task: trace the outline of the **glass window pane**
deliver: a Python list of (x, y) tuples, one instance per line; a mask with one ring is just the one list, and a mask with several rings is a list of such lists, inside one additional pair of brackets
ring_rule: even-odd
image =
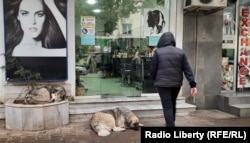
[(236, 25), (235, 18), (236, 15), (235, 10), (235, 5), (231, 5), (233, 6), (226, 7), (224, 10), (223, 15), (223, 35), (235, 35), (235, 23)]
[(222, 72), (221, 70), (222, 78), (222, 84), (221, 86), (222, 90), (233, 90), (234, 82), (234, 67), (235, 65), (234, 60), (235, 62), (234, 54), (235, 50), (233, 49), (222, 49)]
[[(98, 94), (105, 95), (113, 95), (136, 96), (140, 95), (143, 90), (143, 81), (148, 80), (149, 64), (148, 60), (151, 58), (147, 55), (153, 55), (146, 50), (154, 47), (149, 47), (149, 36), (160, 36), (163, 32), (168, 30), (168, 22), (169, 0), (121, 0), (99, 0), (94, 4), (90, 4), (85, 0), (75, 0), (75, 23), (76, 45), (76, 68), (79, 79), (76, 81), (82, 84), (87, 89), (84, 95), (94, 95)], [(148, 11), (152, 11), (155, 20), (153, 25), (148, 25)], [(151, 35), (150, 31), (156, 32)], [(156, 91), (148, 91), (152, 93)]]

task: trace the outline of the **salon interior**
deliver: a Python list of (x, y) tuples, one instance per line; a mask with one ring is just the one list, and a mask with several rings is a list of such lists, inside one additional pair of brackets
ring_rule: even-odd
[[(140, 96), (142, 91), (147, 92), (154, 92), (151, 87), (151, 91), (146, 91), (150, 88), (145, 86), (145, 81), (150, 84), (150, 79), (149, 68), (153, 50), (154, 47), (147, 47), (142, 48), (133, 44), (136, 43), (140, 43), (141, 39), (128, 38), (124, 39), (111, 40), (107, 39), (97, 39), (96, 42), (101, 43), (95, 46), (91, 46), (83, 47), (83, 49), (87, 49), (87, 51), (81, 50), (78, 53), (77, 57), (78, 61), (76, 67), (77, 78), (76, 85), (84, 88), (82, 95), (124, 96)], [(78, 91), (77, 89), (77, 94), (79, 94)]]
[[(149, 44), (149, 37), (143, 35), (143, 8), (164, 8), (164, 4), (159, 0), (153, 2), (151, 1), (139, 2), (138, 5), (128, 6), (124, 2), (124, 6), (120, 7), (120, 11), (111, 14), (110, 11), (114, 11), (110, 8), (115, 3), (109, 3), (106, 1), (97, 1), (90, 3), (92, 1), (82, 0), (75, 0), (75, 20), (76, 29), (75, 31), (76, 35), (75, 39), (76, 43), (76, 96), (90, 96), (95, 95), (120, 97), (121, 96), (141, 96), (142, 93), (155, 93), (152, 80), (150, 80), (150, 76), (149, 69), (151, 60), (155, 46)], [(92, 31), (94, 34), (90, 35)]]

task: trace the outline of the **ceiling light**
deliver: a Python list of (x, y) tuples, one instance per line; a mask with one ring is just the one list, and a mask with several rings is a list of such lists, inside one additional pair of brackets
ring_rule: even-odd
[(96, 13), (100, 13), (102, 11), (99, 9), (94, 9), (93, 12)]
[(96, 3), (96, 0), (87, 0), (87, 3), (92, 5)]

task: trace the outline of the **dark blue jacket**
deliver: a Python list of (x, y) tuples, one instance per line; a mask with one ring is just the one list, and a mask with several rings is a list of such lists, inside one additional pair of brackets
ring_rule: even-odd
[(165, 32), (160, 38), (157, 45), (157, 48), (152, 59), (151, 66), (151, 77), (153, 78), (154, 82), (154, 86), (159, 87), (180, 87), (182, 86), (183, 78), (183, 72), (189, 83), (191, 88), (196, 87), (196, 83), (191, 69), (186, 56), (184, 52), (179, 48), (175, 47), (176, 43), (173, 34), (170, 32)]

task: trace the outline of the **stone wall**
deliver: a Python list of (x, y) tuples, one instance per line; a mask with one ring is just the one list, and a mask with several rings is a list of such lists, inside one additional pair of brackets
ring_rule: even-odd
[(208, 14), (210, 15), (205, 15), (201, 12), (195, 13), (190, 13), (184, 14), (183, 27), (184, 25), (183, 32), (183, 48), (188, 58), (195, 75), (196, 81), (197, 81), (198, 95), (194, 98), (190, 97), (190, 89), (187, 80), (185, 80), (183, 88), (183, 95), (188, 97), (187, 102), (195, 104), (199, 108), (216, 108), (216, 95), (219, 95), (221, 92), (220, 83), (221, 85), (221, 72), (222, 38), (222, 28), (223, 10), (214, 13)]

